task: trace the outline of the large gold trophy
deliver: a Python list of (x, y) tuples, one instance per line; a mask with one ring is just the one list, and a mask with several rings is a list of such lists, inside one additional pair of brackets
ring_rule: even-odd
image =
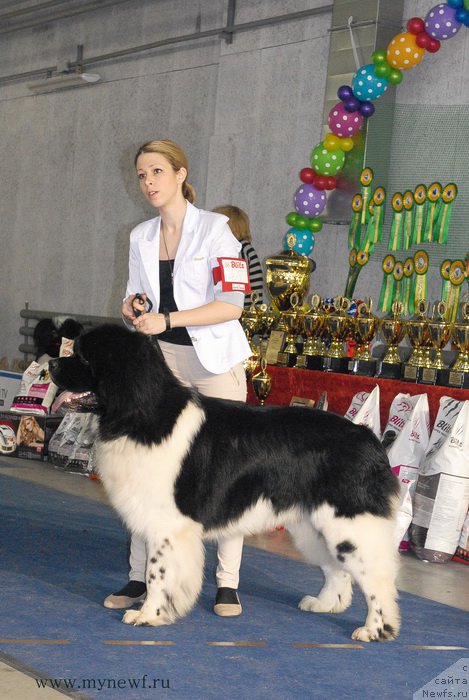
[[(313, 263), (311, 259), (298, 253), (291, 248), (267, 258), (265, 262), (266, 268), (266, 286), (274, 307), (279, 313), (287, 311), (291, 308), (291, 299), (293, 292), (298, 295), (298, 306), (302, 306), (304, 299), (309, 287)], [(287, 239), (288, 245), (293, 245), (296, 237), (292, 236), (291, 240)]]
[(289, 248), (265, 259), (266, 271), (266, 286), (271, 299), (271, 305), (274, 311), (278, 316), (278, 322), (276, 326), (271, 332), (266, 351), (267, 360), (271, 364), (293, 364), (296, 357), (296, 350), (287, 354), (292, 356), (285, 359), (284, 346), (289, 344), (289, 351), (293, 350), (292, 336), (296, 329), (292, 327), (302, 323), (300, 311), (310, 284), (310, 277), (313, 267), (313, 261), (309, 258), (296, 252), (292, 247), (296, 241), (295, 237), (292, 233), (287, 239)]

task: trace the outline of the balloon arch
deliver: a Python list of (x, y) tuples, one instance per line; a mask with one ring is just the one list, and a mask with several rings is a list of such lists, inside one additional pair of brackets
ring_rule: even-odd
[(313, 250), (315, 243), (315, 234), (322, 230), (323, 223), (320, 217), (327, 203), (326, 191), (332, 191), (338, 187), (338, 176), (345, 164), (346, 154), (356, 146), (356, 136), (362, 127), (365, 119), (372, 117), (375, 111), (374, 101), (384, 94), (390, 85), (397, 85), (403, 80), (403, 72), (411, 69), (420, 63), (426, 53), (436, 53), (440, 48), (441, 42), (453, 38), (462, 26), (469, 27), (469, 0), (448, 0), (433, 7), (422, 20), (419, 16), (409, 19), (406, 26), (407, 31), (393, 36), (386, 50), (375, 50), (372, 55), (372, 62), (359, 68), (354, 75), (350, 85), (342, 85), (336, 93), (340, 101), (329, 111), (328, 122), (330, 131), (318, 145), (313, 148), (310, 159), (311, 167), (304, 167), (299, 174), (301, 183), (294, 195), (295, 210), (287, 214), (286, 221), (290, 228), (284, 236), (284, 248), (292, 248), (301, 254), (308, 256)]

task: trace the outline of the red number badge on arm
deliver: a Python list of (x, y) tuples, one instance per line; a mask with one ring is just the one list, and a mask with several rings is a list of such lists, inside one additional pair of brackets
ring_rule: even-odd
[(251, 288), (248, 271), (247, 264), (245, 260), (241, 258), (217, 258), (218, 266), (213, 269), (213, 278), (215, 284), (221, 282), (223, 292), (237, 291), (246, 294), (250, 292)]

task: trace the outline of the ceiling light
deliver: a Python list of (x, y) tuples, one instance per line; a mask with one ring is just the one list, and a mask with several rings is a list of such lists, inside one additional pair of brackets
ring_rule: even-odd
[(45, 79), (33, 82), (27, 86), (33, 92), (38, 94), (43, 93), (52, 92), (64, 89), (79, 87), (84, 87), (102, 80), (100, 74), (82, 72), (84, 73), (66, 73), (49, 77)]

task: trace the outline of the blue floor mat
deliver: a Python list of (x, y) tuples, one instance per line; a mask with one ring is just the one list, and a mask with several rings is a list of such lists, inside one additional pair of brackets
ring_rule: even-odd
[(131, 700), (144, 697), (184, 700), (250, 700), (343, 699), (350, 698), (403, 700), (462, 657), (469, 657), (469, 650), (412, 649), (416, 646), (469, 646), (469, 613), (408, 594), (401, 594), (403, 625), (398, 641), (381, 644), (358, 644), (350, 639), (351, 632), (365, 620), (365, 603), (357, 590), (350, 609), (339, 615), (312, 615), (297, 610), (298, 600), (306, 593), (317, 594), (322, 584), (322, 574), (308, 565), (245, 546), (240, 589), (244, 614), (238, 618), (218, 618), (213, 614), (215, 549), (208, 545), (205, 582), (200, 600), (190, 615), (171, 626), (156, 628), (135, 628), (121, 624), (122, 612), (103, 609), (101, 600), (125, 582), (127, 567), (127, 535), (114, 512), (107, 506), (0, 475), (0, 541), (1, 547), (0, 652), (27, 668), (45, 686), (60, 681), (60, 687), (90, 698)]

